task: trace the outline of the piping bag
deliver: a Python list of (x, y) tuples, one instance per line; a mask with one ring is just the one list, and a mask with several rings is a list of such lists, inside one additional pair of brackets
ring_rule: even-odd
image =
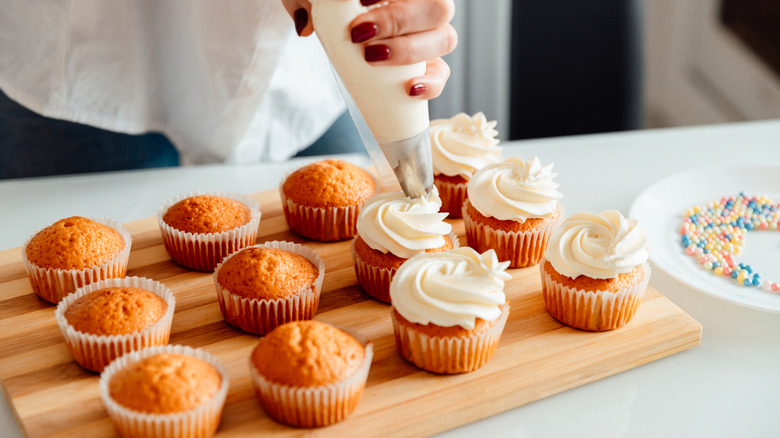
[(312, 7), (311, 12), (316, 34), (329, 58), (338, 84), (348, 108), (383, 185), (389, 185), (394, 175), (406, 195), (412, 198), (428, 195), (433, 187), (433, 170), (430, 144), (428, 102), (408, 96), (405, 85), (410, 78), (425, 74), (426, 62), (401, 66), (373, 66), (364, 61), (363, 46), (352, 42), (348, 27), (355, 17), (367, 11), (369, 7), (362, 6), (359, 0), (311, 0)]

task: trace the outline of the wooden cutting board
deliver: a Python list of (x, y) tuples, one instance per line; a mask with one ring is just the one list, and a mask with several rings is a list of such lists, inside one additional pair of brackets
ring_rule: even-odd
[[(259, 337), (237, 331), (223, 321), (210, 274), (187, 271), (172, 262), (163, 247), (155, 217), (125, 224), (134, 236), (128, 275), (148, 277), (164, 282), (175, 293), (177, 301), (170, 343), (200, 347), (219, 357), (229, 370), (230, 388), (218, 435), (228, 437), (264, 432), (287, 436), (305, 435), (364, 436), (379, 433), (397, 436), (425, 436), (484, 418), (696, 346), (701, 338), (701, 325), (654, 289), (649, 288), (634, 319), (622, 329), (601, 333), (583, 332), (561, 325), (544, 310), (538, 267), (510, 270), (513, 278), (505, 288), (512, 308), (499, 347), (489, 364), (470, 374), (443, 376), (426, 373), (405, 362), (396, 354), (388, 305), (372, 300), (357, 286), (348, 241), (333, 243), (309, 242), (288, 231), (276, 190), (253, 195), (261, 202), (262, 216), (258, 241), (283, 240), (304, 243), (318, 252), (327, 265), (323, 291), (316, 319), (355, 330), (375, 343), (375, 355), (364, 395), (356, 411), (345, 421), (327, 428), (312, 430), (288, 428), (269, 419), (256, 401), (249, 376), (248, 358)], [(19, 248), (0, 252), (0, 376), (8, 400), (27, 436), (113, 436), (115, 432), (99, 398), (98, 375), (84, 370), (75, 363), (67, 351), (54, 318), (54, 306), (34, 296), (24, 270)], [(465, 244), (462, 220), (451, 220), (461, 242)]]

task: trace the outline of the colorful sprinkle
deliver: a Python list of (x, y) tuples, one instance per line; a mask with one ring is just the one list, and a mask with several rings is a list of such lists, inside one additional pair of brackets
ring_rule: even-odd
[(780, 284), (774, 281), (766, 280), (749, 264), (735, 262), (734, 256), (740, 254), (744, 246), (744, 239), (746, 231), (775, 231), (780, 229), (780, 204), (776, 203), (764, 196), (747, 197), (743, 192), (735, 197), (726, 197), (687, 210), (682, 224), (679, 229), (680, 239), (686, 255), (696, 257), (702, 268), (716, 275), (734, 279), (737, 284), (780, 292)]

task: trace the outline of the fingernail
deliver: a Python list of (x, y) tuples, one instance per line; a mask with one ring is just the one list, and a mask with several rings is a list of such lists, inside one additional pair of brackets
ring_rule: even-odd
[(308, 12), (303, 8), (298, 8), (294, 13), (294, 21), (297, 34), (300, 36), (308, 23)]
[(388, 46), (381, 44), (373, 45), (366, 46), (364, 52), (365, 60), (369, 62), (383, 61), (389, 59), (390, 51)]
[(364, 6), (369, 6), (379, 2), (383, 0), (361, 0), (361, 4)]
[(351, 32), (351, 38), (353, 43), (363, 42), (375, 36), (377, 32), (377, 28), (375, 24), (371, 22), (364, 22), (354, 27)]
[(418, 96), (423, 94), (427, 91), (427, 87), (423, 84), (415, 84), (415, 85), (411, 87), (409, 94), (411, 96)]

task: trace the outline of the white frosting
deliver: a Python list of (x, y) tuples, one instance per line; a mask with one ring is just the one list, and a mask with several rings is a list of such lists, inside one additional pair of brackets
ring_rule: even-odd
[(545, 256), (559, 274), (572, 278), (576, 278), (581, 275), (598, 279), (615, 278), (618, 274), (630, 272), (633, 268), (646, 262), (648, 258), (647, 238), (635, 219), (624, 218), (620, 212), (615, 210), (608, 210), (598, 214), (586, 213), (577, 213), (565, 220), (552, 234), (549, 240)]
[(495, 138), (499, 133), (494, 129), (497, 121), (488, 121), (481, 111), (472, 117), (464, 113), (460, 113), (448, 119), (438, 119), (431, 121), (430, 128), (433, 165), (434, 173), (450, 176), (460, 176), (468, 180), (475, 171), (483, 167), (500, 161), (502, 148), (498, 146), (499, 140)]
[(444, 327), (449, 327), (457, 325), (469, 330), (475, 327), (476, 317), (491, 322), (500, 317), (502, 305), (507, 301), (504, 291), (505, 282), (512, 277), (505, 271), (510, 262), (499, 262), (493, 249), (480, 254), (470, 247), (463, 247), (441, 253), (426, 253), (411, 258), (400, 267), (391, 281), (390, 294), (393, 307), (408, 321), (424, 325), (430, 323)]
[(409, 258), (430, 249), (441, 248), (445, 243), (444, 235), (451, 233), (451, 225), (443, 221), (448, 213), (438, 213), (442, 203), (435, 188), (430, 195), (412, 199), (408, 197), (402, 192), (380, 194), (370, 199), (361, 209), (357, 222), (358, 235), (372, 248), (383, 253), (389, 252), (401, 258)]
[(429, 126), (428, 101), (410, 97), (406, 90), (406, 83), (410, 78), (425, 75), (426, 63), (422, 62), (410, 65), (392, 66), (375, 66), (367, 63), (364, 57), (364, 45), (353, 43), (348, 27), (355, 17), (369, 10), (360, 4), (360, 0), (311, 0), (311, 11), (314, 29), (328, 56), (376, 139), (380, 144), (408, 139), (423, 132)]
[(553, 163), (543, 167), (537, 157), (527, 162), (517, 157), (511, 157), (502, 162), (486, 166), (478, 170), (472, 177), (467, 188), (469, 201), (481, 214), (487, 217), (494, 217), (500, 220), (511, 220), (522, 222), (530, 218), (547, 218), (556, 211), (558, 201), (563, 195), (556, 190), (559, 185), (552, 180), (558, 175), (552, 171)]

